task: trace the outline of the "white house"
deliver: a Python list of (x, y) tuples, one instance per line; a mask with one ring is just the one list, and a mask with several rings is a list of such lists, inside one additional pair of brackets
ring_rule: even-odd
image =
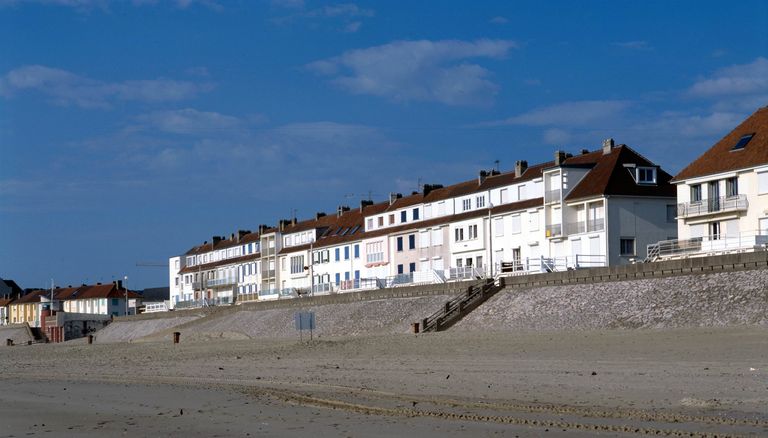
[(768, 233), (768, 106), (759, 109), (675, 176), (672, 182), (676, 187), (678, 204), (676, 210), (679, 240), (670, 239), (652, 247), (658, 258), (680, 257), (736, 251), (746, 251), (765, 246)]

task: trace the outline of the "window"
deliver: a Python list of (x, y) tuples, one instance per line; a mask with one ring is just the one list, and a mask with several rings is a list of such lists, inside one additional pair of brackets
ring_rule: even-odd
[(518, 186), (518, 200), (524, 200), (527, 198), (527, 194), (526, 187), (524, 184), (522, 184)]
[(369, 230), (373, 228), (373, 218), (368, 218), (367, 221), (367, 229)]
[(428, 204), (424, 206), (425, 210), (425, 218), (428, 219), (432, 217), (432, 204)]
[(116, 306), (119, 305), (119, 299), (115, 298), (114, 298), (111, 300), (112, 306)]
[(500, 194), (500, 203), (503, 204), (508, 202), (508, 189), (504, 188), (506, 189), (501, 189)]
[(177, 276), (175, 279), (175, 285), (178, 286), (179, 284), (179, 279)]
[(412, 234), (408, 236), (408, 244), (409, 250), (411, 250), (415, 249), (415, 234)]
[(700, 202), (702, 199), (702, 189), (701, 184), (696, 184), (691, 186), (690, 187), (690, 199), (692, 203), (696, 202)]
[(457, 268), (461, 268), (462, 267), (462, 263), (463, 263), (461, 258), (457, 259), (456, 260), (456, 266)]
[(390, 214), (388, 218), (389, 219), (388, 222), (389, 225), (393, 225), (395, 222), (395, 216), (394, 214)]
[(378, 227), (382, 227), (384, 224), (384, 218), (385, 217), (381, 216), (379, 217), (378, 218)]
[(403, 251), (403, 238), (404, 237), (401, 236), (397, 237), (396, 246), (397, 251), (399, 252)]
[(717, 240), (720, 239), (721, 234), (720, 223), (718, 222), (713, 222), (708, 224), (709, 238), (713, 240)]
[(382, 241), (366, 243), (366, 259), (367, 263), (374, 263), (383, 261)]
[(494, 234), (496, 237), (500, 237), (504, 235), (504, 225), (503, 218), (495, 218), (493, 223), (494, 229)]
[(521, 232), (521, 216), (519, 215), (514, 215), (510, 217), (511, 221), (511, 227), (510, 232), (513, 234), (517, 234)]
[(304, 255), (299, 256), (295, 256), (291, 257), (290, 262), (290, 270), (291, 274), (304, 273)]
[(360, 258), (360, 249), (359, 244), (355, 244), (353, 248), (354, 248), (353, 254), (354, 252), (354, 258), (356, 259)]
[(416, 271), (416, 264), (417, 263), (413, 262), (409, 264), (409, 272), (412, 273)]
[(402, 274), (404, 273), (403, 264), (398, 264), (397, 267), (397, 274)]
[(483, 256), (477, 256), (476, 259), (476, 266), (481, 267), (483, 266)]
[(414, 220), (418, 220), (419, 218), (419, 210), (420, 209), (416, 208), (412, 210), (412, 219)]
[(477, 225), (470, 225), (468, 228), (468, 239), (475, 239), (478, 237), (477, 232)]
[(426, 248), (430, 246), (429, 239), (429, 232), (428, 230), (426, 231), (421, 231), (420, 234), (420, 248)]
[(443, 244), (443, 233), (442, 229), (433, 229), (431, 232), (431, 242), (433, 246), (439, 246)]
[(647, 167), (637, 167), (637, 184), (656, 184), (656, 169)]
[(463, 211), (467, 211), (471, 209), (471, 199), (464, 199), (463, 202)]
[(464, 239), (464, 232), (463, 228), (456, 228), (455, 231), (455, 241), (463, 241)]
[(340, 273), (336, 273), (335, 276), (335, 283), (338, 287), (340, 284), (341, 280)]
[(539, 213), (537, 212), (530, 212), (528, 215), (528, 226), (529, 231), (537, 231), (539, 228)]
[(437, 205), (437, 216), (441, 216), (445, 215), (445, 201), (439, 201)]
[(666, 206), (666, 219), (668, 223), (672, 223), (676, 222), (677, 209), (675, 204), (669, 204), (667, 205)]
[(483, 196), (477, 196), (476, 199), (476, 206), (477, 208), (481, 208), (485, 206), (485, 197)]
[(763, 194), (768, 193), (768, 172), (760, 172), (762, 173), (757, 173), (758, 183), (758, 194)]
[(740, 150), (746, 147), (746, 146), (754, 136), (754, 133), (750, 134), (748, 134), (741, 137), (737, 143), (733, 146), (731, 150), (735, 151), (736, 150)]
[(407, 212), (404, 210), (400, 212), (400, 222), (403, 223), (407, 222)]
[(635, 238), (620, 238), (620, 256), (635, 256)]
[(349, 260), (350, 256), (350, 250), (349, 246), (345, 246), (344, 249), (344, 260)]
[(736, 177), (733, 177), (726, 179), (726, 196), (729, 197), (736, 197), (738, 194), (738, 178)]
[(335, 248), (335, 261), (340, 261), (340, 248)]

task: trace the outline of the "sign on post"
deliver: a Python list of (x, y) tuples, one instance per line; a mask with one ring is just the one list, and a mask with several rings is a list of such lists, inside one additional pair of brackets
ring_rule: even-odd
[(303, 330), (310, 330), (310, 340), (313, 336), (313, 331), (315, 328), (315, 316), (314, 312), (296, 312), (294, 316), (295, 327), (300, 333), (300, 338), (303, 342)]

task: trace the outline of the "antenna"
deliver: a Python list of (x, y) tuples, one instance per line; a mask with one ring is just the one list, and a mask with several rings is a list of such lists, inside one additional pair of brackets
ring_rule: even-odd
[(496, 171), (499, 172), (500, 172), (500, 168), (499, 170), (500, 164), (500, 160), (496, 159), (494, 162)]

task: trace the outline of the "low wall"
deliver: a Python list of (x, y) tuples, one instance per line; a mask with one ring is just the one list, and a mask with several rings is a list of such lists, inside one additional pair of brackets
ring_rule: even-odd
[(508, 288), (542, 286), (581, 283), (594, 283), (651, 278), (660, 278), (674, 276), (720, 272), (728, 272), (758, 269), (768, 269), (768, 250), (751, 252), (664, 261), (607, 267), (574, 270), (532, 275), (505, 277), (505, 283)]
[(458, 282), (369, 290), (316, 296), (265, 301), (246, 302), (239, 305), (176, 310), (171, 312), (160, 312), (128, 316), (116, 317), (114, 321), (130, 321), (160, 319), (183, 316), (213, 316), (246, 310), (292, 309), (314, 307), (335, 304), (353, 303), (369, 301), (421, 297), (439, 295), (457, 295), (463, 292), (477, 281)]

